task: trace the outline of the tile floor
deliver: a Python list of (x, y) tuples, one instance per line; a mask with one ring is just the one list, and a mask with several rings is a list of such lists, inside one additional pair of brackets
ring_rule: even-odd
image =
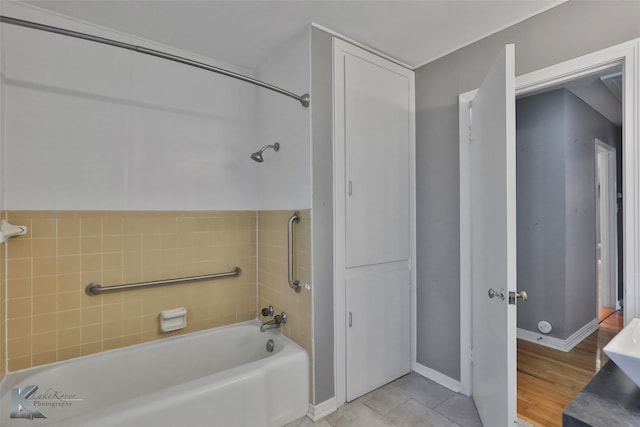
[(284, 427), (307, 427), (311, 426), (326, 427), (438, 427), (482, 427), (476, 408), (471, 398), (455, 393), (444, 387), (415, 373), (411, 373), (399, 379), (369, 393), (350, 403), (344, 405), (335, 412), (315, 423), (305, 416)]

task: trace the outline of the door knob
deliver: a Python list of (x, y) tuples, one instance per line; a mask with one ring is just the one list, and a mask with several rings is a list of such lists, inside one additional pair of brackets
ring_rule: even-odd
[(488, 294), (489, 298), (499, 297), (501, 300), (505, 300), (504, 289), (501, 289), (498, 291), (493, 290), (495, 289), (489, 289)]
[(528, 298), (527, 292), (525, 291), (515, 292), (511, 291), (510, 293), (509, 291), (509, 304), (515, 305), (516, 303), (516, 299), (520, 298), (522, 301), (526, 301)]

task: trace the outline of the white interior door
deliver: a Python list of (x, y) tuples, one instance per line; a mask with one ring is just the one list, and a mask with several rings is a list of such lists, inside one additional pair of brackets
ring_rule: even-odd
[(596, 138), (596, 160), (598, 185), (596, 189), (598, 209), (599, 245), (599, 292), (600, 296), (599, 306), (618, 309), (617, 282), (618, 273), (617, 266), (617, 224), (616, 153), (615, 149), (604, 142)]
[[(515, 82), (514, 45), (507, 45), (487, 75), (472, 102), (472, 116), (470, 153), (471, 254), (472, 310), (472, 395), (484, 426), (501, 427), (513, 425), (516, 419), (516, 304), (510, 304), (509, 295), (516, 292), (516, 213), (515, 134)], [(490, 299), (489, 290), (495, 291), (494, 297)]]

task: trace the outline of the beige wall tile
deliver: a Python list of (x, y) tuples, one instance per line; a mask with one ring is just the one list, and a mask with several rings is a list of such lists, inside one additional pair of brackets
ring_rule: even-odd
[(80, 235), (84, 237), (87, 236), (103, 236), (102, 229), (102, 218), (97, 218), (85, 217), (80, 220)]
[(120, 235), (105, 235), (102, 242), (102, 246), (103, 252), (117, 252), (121, 253), (124, 248), (124, 236)]
[[(57, 331), (57, 341), (59, 349), (77, 347), (79, 352), (79, 346), (81, 342), (81, 327), (74, 327), (76, 328), (62, 329)], [(65, 360), (62, 357), (61, 360)]]
[(55, 331), (57, 330), (57, 313), (48, 313), (46, 314), (35, 314), (32, 319), (32, 333), (37, 334)]
[(143, 336), (140, 332), (140, 334), (130, 335), (123, 337), (123, 346), (126, 346), (139, 344), (143, 342)]
[(83, 288), (81, 280), (81, 275), (78, 273), (74, 273), (68, 274), (64, 273), (59, 275), (57, 284), (58, 288), (58, 292), (63, 293), (72, 292), (76, 292)]
[(123, 346), (123, 338), (121, 337), (118, 337), (110, 339), (105, 339), (103, 342), (103, 351), (115, 349), (124, 347)]
[(63, 360), (67, 360), (81, 356), (81, 348), (78, 344), (78, 346), (63, 348), (58, 349), (58, 359), (59, 361)]
[(32, 308), (31, 306), (32, 302), (32, 298), (16, 298), (8, 301), (7, 306), (8, 309), (7, 314), (7, 319), (19, 318), (20, 317), (32, 317)]
[(72, 292), (60, 292), (57, 294), (58, 302), (58, 310), (63, 311), (79, 309), (81, 308), (81, 294), (79, 290)]
[(81, 345), (81, 355), (88, 355), (98, 353), (103, 351), (103, 347), (101, 339), (100, 341), (91, 342), (87, 343)]
[(107, 217), (102, 220), (102, 234), (106, 236), (109, 235), (122, 235), (124, 228), (123, 229), (124, 219), (121, 217)]
[(56, 351), (57, 347), (57, 335), (54, 331), (53, 333), (33, 334), (31, 338), (31, 347), (33, 354), (42, 353), (53, 351)]
[(9, 358), (8, 363), (8, 370), (11, 371), (15, 371), (28, 368), (32, 366), (31, 357), (31, 355), (27, 356), (18, 358)]
[(82, 325), (87, 325), (98, 324), (102, 323), (102, 305), (97, 305), (92, 307), (85, 307), (81, 309), (81, 313)]
[(32, 364), (35, 366), (53, 363), (57, 361), (57, 351), (53, 350), (55, 351), (51, 351), (43, 353), (34, 353), (32, 356)]
[[(18, 353), (11, 353), (11, 368), (26, 367), (55, 360), (60, 360), (170, 336), (159, 332), (158, 315), (161, 310), (183, 306), (188, 309), (189, 326), (179, 334), (255, 317), (257, 300), (256, 245), (256, 212), (208, 212), (30, 211), (11, 211), (7, 215), (30, 227), (30, 234), (14, 240), (8, 245), (10, 252), (7, 274), (7, 293), (10, 299), (7, 328), (13, 341), (7, 345), (19, 349)], [(237, 264), (243, 268), (240, 278), (217, 280), (153, 289), (109, 293), (99, 296), (87, 296), (83, 290), (89, 282), (98, 282), (105, 286), (226, 271)], [(15, 341), (32, 333), (51, 338), (35, 349)]]
[(95, 342), (102, 342), (103, 337), (102, 332), (102, 323), (96, 323), (98, 324), (84, 325), (81, 328), (81, 344)]
[(53, 313), (57, 312), (58, 308), (57, 306), (58, 300), (55, 294), (50, 295), (34, 296), (32, 303), (33, 315), (45, 314), (49, 313)]
[(73, 310), (61, 311), (57, 312), (57, 330), (64, 330), (81, 327), (82, 322), (82, 318), (81, 313), (83, 312), (79, 309), (75, 309)]
[(87, 272), (98, 271), (102, 270), (102, 255), (99, 253), (95, 254), (85, 254), (81, 255), (81, 272)]
[[(31, 280), (32, 280), (32, 288), (33, 296), (48, 295), (54, 295), (57, 291), (57, 276), (33, 276)], [(11, 268), (11, 265), (8, 267)]]
[(288, 220), (294, 211), (259, 211), (258, 216), (258, 229), (257, 233), (258, 245), (258, 293), (259, 308), (269, 305), (273, 305), (277, 313), (284, 311), (289, 315), (288, 323), (281, 332), (306, 349), (310, 359), (310, 370), (312, 365), (311, 310), (311, 292), (303, 286), (311, 281), (310, 210), (301, 211), (301, 221), (294, 224), (294, 280), (299, 280), (303, 287), (298, 294), (288, 286), (288, 267), (287, 228)]
[(80, 236), (80, 220), (76, 218), (62, 218), (57, 220), (57, 230), (59, 238), (76, 238)]
[(32, 321), (33, 317), (21, 317), (7, 320), (8, 338), (10, 339), (24, 337), (29, 337), (32, 332)]
[(43, 238), (41, 239), (32, 239), (32, 255), (34, 258), (51, 257), (55, 257), (57, 254), (57, 240), (54, 238)]
[(6, 255), (8, 259), (25, 258), (30, 258), (32, 255), (32, 240), (24, 236), (20, 236), (14, 238), (7, 242), (7, 255)]
[(54, 219), (33, 219), (31, 222), (31, 227), (27, 230), (29, 230), (29, 234), (32, 239), (51, 238), (55, 238), (57, 234), (57, 221)]
[(20, 259), (15, 259), (11, 260), (9, 267), (7, 270), (7, 280), (22, 278), (27, 278), (32, 276), (32, 258)]
[(32, 273), (34, 277), (43, 276), (49, 276), (57, 274), (57, 260), (55, 256), (50, 256), (46, 257), (34, 257), (32, 267)]
[(28, 356), (30, 357), (32, 352), (31, 347), (31, 337), (30, 335), (17, 338), (8, 338), (8, 358), (13, 359)]

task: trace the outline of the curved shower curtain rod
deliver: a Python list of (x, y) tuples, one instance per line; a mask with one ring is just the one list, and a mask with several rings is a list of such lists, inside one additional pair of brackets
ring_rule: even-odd
[(134, 51), (140, 53), (165, 59), (220, 74), (240, 80), (274, 91), (299, 101), (304, 108), (308, 107), (310, 103), (310, 98), (309, 94), (298, 95), (294, 93), (262, 81), (245, 76), (241, 74), (179, 56), (156, 50), (97, 36), (33, 22), (0, 15), (0, 22), (24, 27), (53, 33), (95, 42)]

